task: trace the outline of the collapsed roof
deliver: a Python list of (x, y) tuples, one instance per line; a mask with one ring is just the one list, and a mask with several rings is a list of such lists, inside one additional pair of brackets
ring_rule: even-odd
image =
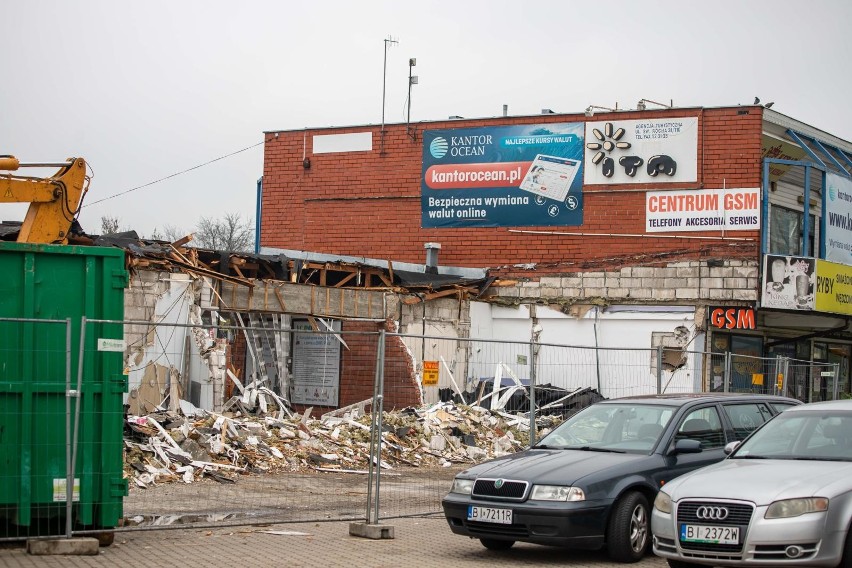
[[(214, 250), (188, 246), (193, 237), (189, 235), (174, 242), (140, 238), (135, 231), (95, 236), (90, 236), (80, 231), (70, 235), (69, 244), (114, 247), (126, 250), (128, 269), (148, 269), (187, 273), (254, 287), (254, 280), (273, 280), (338, 288), (385, 289), (418, 295), (417, 301), (453, 296), (479, 298), (496, 279), (488, 276), (486, 270), (443, 266), (431, 270), (425, 265), (298, 251), (267, 249), (260, 253)], [(0, 225), (0, 240), (16, 240), (21, 223), (4, 221)]]

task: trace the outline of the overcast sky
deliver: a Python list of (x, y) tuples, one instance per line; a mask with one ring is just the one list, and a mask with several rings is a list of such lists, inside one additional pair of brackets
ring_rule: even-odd
[[(852, 84), (847, 64), (852, 56), (852, 3), (848, 0), (776, 1), (718, 0), (714, 2), (668, 1), (386, 1), (225, 1), (16, 0), (3, 3), (0, 38), (5, 63), (0, 86), (0, 152), (30, 162), (85, 158), (95, 173), (79, 219), (87, 233), (100, 233), (102, 215), (120, 218), (121, 226), (147, 236), (169, 224), (190, 233), (201, 217), (219, 217), (231, 211), (255, 219), (256, 181), (262, 174), (262, 145), (110, 200), (115, 195), (262, 142), (264, 131), (381, 123), (384, 39), (391, 35), (399, 41), (387, 51), (386, 122), (405, 122), (409, 58), (416, 57), (419, 83), (412, 88), (412, 121), (501, 115), (505, 103), (511, 115), (539, 114), (544, 107), (559, 112), (581, 112), (588, 104), (632, 109), (641, 98), (683, 106), (721, 106), (775, 101), (773, 109), (847, 140), (852, 140), (852, 113), (847, 107)], [(22, 220), (26, 206), (0, 204), (0, 219)]]

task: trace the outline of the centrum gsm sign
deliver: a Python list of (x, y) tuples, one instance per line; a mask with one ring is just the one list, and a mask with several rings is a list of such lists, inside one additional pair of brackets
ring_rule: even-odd
[(760, 230), (760, 188), (728, 188), (723, 189), (688, 190), (678, 191), (649, 191), (646, 195), (646, 232), (713, 231)]

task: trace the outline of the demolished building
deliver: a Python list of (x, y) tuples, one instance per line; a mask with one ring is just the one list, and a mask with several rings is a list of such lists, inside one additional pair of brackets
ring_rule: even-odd
[[(180, 395), (170, 402), (175, 410), (183, 400), (203, 409), (219, 411), (238, 405), (252, 409), (267, 404), (300, 410), (310, 406), (340, 408), (372, 397), (376, 364), (361, 364), (375, 359), (375, 345), (358, 339), (357, 333), (421, 331), (427, 318), (433, 331), (457, 337), (468, 334), (468, 298), (478, 296), (493, 282), (483, 271), (442, 269), (442, 274), (428, 274), (423, 267), (408, 265), (377, 267), (367, 259), (334, 258), (327, 255), (272, 255), (213, 251), (186, 247), (186, 242), (168, 243), (140, 239), (133, 233), (98, 237), (91, 243), (98, 246), (117, 246), (126, 250), (130, 281), (126, 294), (125, 359), (130, 388), (129, 413), (141, 415), (162, 408), (175, 388)], [(386, 368), (401, 371), (386, 377), (385, 408), (402, 408), (427, 402), (419, 381), (420, 371), (408, 345), (398, 337), (388, 342), (384, 356), (399, 362)], [(324, 392), (310, 392), (319, 371), (308, 362), (317, 349), (336, 359)]]

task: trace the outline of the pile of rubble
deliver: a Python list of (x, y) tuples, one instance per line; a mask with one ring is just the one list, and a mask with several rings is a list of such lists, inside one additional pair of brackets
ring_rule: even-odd
[[(125, 474), (135, 486), (145, 488), (161, 482), (180, 481), (191, 483), (207, 476), (224, 484), (236, 482), (240, 475), (285, 472), (330, 472), (367, 473), (370, 463), (370, 414), (364, 412), (367, 402), (313, 418), (310, 407), (302, 414), (265, 416), (217, 414), (201, 411), (191, 417), (171, 410), (127, 418), (125, 438)], [(383, 413), (381, 468), (388, 469), (398, 466), (431, 467), (448, 467), (454, 464), (472, 463), (518, 451), (529, 444), (529, 419), (523, 415), (441, 401), (430, 407)], [(536, 421), (537, 431), (542, 435), (560, 421), (560, 417), (543, 416)]]

